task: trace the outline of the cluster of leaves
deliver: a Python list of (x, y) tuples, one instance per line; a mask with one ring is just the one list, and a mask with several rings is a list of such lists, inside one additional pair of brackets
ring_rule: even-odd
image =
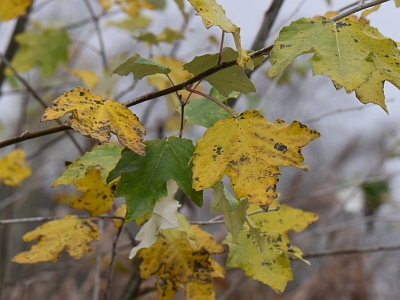
[[(108, 72), (125, 77), (131, 73), (136, 80), (149, 76), (149, 82), (162, 91), (172, 85), (188, 82), (183, 88), (189, 92), (178, 94), (179, 112), (189, 123), (207, 127), (204, 134), (193, 146), (193, 141), (181, 137), (182, 133), (162, 139), (142, 141), (146, 130), (135, 114), (125, 105), (78, 87), (59, 96), (43, 114), (41, 121), (58, 119), (66, 114), (70, 114), (64, 124), (83, 135), (97, 140), (101, 145), (86, 153), (69, 165), (64, 173), (54, 182), (53, 186), (74, 184), (83, 194), (70, 201), (71, 207), (88, 211), (93, 218), (111, 212), (115, 197), (124, 196), (126, 203), (114, 212), (115, 226), (121, 228), (121, 215), (125, 222), (147, 220), (136, 237), (140, 243), (132, 249), (129, 258), (142, 257), (140, 268), (142, 278), (156, 276), (159, 299), (171, 299), (181, 286), (189, 300), (201, 294), (203, 299), (214, 299), (213, 278), (223, 276), (224, 270), (210, 255), (224, 252), (224, 248), (197, 226), (192, 226), (178, 211), (180, 204), (173, 198), (178, 188), (199, 207), (203, 205), (203, 190), (213, 188), (210, 213), (222, 213), (228, 234), (222, 243), (229, 247), (227, 266), (241, 268), (247, 275), (268, 285), (281, 293), (292, 276), (289, 258), (302, 260), (302, 250), (291, 244), (287, 234), (289, 230), (301, 231), (318, 218), (315, 214), (277, 204), (276, 186), (281, 167), (293, 166), (307, 171), (308, 167), (303, 165), (302, 147), (319, 137), (319, 133), (295, 121), (288, 125), (280, 119), (270, 123), (258, 111), (250, 110), (239, 113), (228, 107), (227, 99), (255, 91), (255, 86), (245, 74), (246, 67), (251, 70), (262, 63), (268, 51), (253, 54), (243, 49), (240, 40), (240, 29), (226, 17), (224, 9), (213, 0), (201, 1), (189, 0), (206, 27), (218, 26), (225, 32), (232, 33), (237, 50), (225, 48), (219, 53), (200, 56), (187, 63), (163, 57), (150, 60), (136, 54)], [(343, 88), (349, 93), (355, 91), (358, 99), (363, 103), (376, 103), (386, 110), (383, 91), (384, 80), (400, 88), (400, 53), (394, 41), (381, 35), (378, 30), (357, 19), (349, 18), (335, 21), (322, 17), (301, 19), (282, 29), (270, 54), (271, 66), (267, 74), (274, 76), (283, 70), (299, 55), (313, 52), (310, 62), (314, 74), (328, 75), (337, 89)], [(77, 260), (90, 250), (89, 242), (100, 238), (97, 227), (89, 218), (66, 217), (46, 223), (23, 236), (24, 241), (38, 240), (38, 244), (29, 251), (16, 255), (13, 260), (20, 263), (36, 263), (42, 261), (56, 261), (61, 251), (66, 247), (69, 254)], [(51, 75), (60, 63), (66, 63), (70, 40), (66, 32), (48, 29), (39, 32), (26, 32), (15, 37), (21, 48), (12, 61), (13, 67), (20, 73), (38, 65), (44, 77)], [(24, 152), (20, 148), (0, 159), (0, 180), (9, 186), (19, 185), (32, 171), (24, 166)], [(141, 9), (158, 9), (163, 1), (114, 1), (131, 17), (136, 17)], [(0, 6), (0, 19), (8, 20), (24, 13), (31, 1), (6, 2), (13, 7)], [(184, 37), (166, 29), (160, 36), (142, 34), (138, 39), (151, 45)], [(100, 79), (87, 70), (70, 70), (72, 74), (82, 79), (86, 87), (93, 88)], [(190, 83), (191, 79), (232, 60), (237, 62)], [(192, 87), (192, 83), (206, 80), (212, 87), (210, 94), (204, 94), (199, 86)], [(110, 133), (114, 133), (125, 149), (105, 144), (110, 141)], [(223, 186), (222, 177), (229, 177), (234, 196)], [(113, 5), (113, 1), (100, 0), (105, 11)], [(186, 19), (183, 1), (175, 0)], [(204, 96), (189, 101), (192, 93)], [(126, 22), (121, 27), (133, 25)]]

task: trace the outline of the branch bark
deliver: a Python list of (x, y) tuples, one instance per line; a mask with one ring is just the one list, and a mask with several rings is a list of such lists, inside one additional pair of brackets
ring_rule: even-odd
[(301, 256), (305, 259), (316, 258), (327, 256), (344, 255), (354, 254), (369, 253), (375, 252), (390, 251), (395, 251), (400, 250), (400, 245), (394, 245), (390, 246), (381, 246), (365, 248), (359, 248), (339, 249), (335, 249), (309, 253), (305, 253)]

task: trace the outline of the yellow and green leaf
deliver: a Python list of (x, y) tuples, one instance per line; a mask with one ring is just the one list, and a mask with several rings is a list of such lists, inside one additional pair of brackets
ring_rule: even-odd
[(246, 111), (236, 118), (230, 117), (217, 122), (204, 133), (203, 137), (197, 141), (193, 163), (193, 188), (198, 191), (214, 186), (225, 174), (230, 178), (233, 191), (238, 199), (247, 198), (249, 202), (256, 204), (265, 210), (277, 196), (276, 187), (279, 173), (279, 166), (294, 166), (308, 171), (308, 166), (301, 165), (304, 159), (301, 152), (301, 148), (320, 136), (318, 132), (310, 129), (295, 120), (290, 126), (280, 120), (270, 123), (257, 111)]
[(388, 81), (400, 89), (400, 52), (395, 42), (379, 33), (377, 29), (368, 25), (363, 26), (359, 23), (348, 18), (336, 22), (320, 17), (315, 18), (303, 18), (282, 29), (271, 53), (270, 60), (272, 65), (269, 69), (268, 73), (271, 78), (276, 75), (292, 62), (294, 58), (302, 54), (314, 52), (313, 56), (309, 59), (314, 75), (326, 75), (330, 77), (336, 89), (344, 88), (348, 94), (355, 91), (358, 99), (363, 103), (374, 103), (379, 105), (387, 112), (383, 90), (384, 81)]

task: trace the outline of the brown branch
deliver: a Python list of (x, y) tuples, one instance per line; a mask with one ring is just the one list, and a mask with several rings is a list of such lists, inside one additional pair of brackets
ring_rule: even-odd
[(348, 16), (365, 9), (371, 7), (372, 7), (385, 2), (387, 2), (390, 0), (376, 0), (366, 3), (360, 3), (355, 7), (338, 14), (334, 17), (330, 19), (330, 20), (335, 22)]
[[(22, 223), (41, 222), (45, 222), (55, 220), (59, 220), (63, 218), (61, 217), (31, 217), (27, 218), (9, 219), (0, 220), (0, 225), (18, 224)], [(112, 221), (117, 220), (121, 220), (125, 221), (123, 217), (111, 216), (102, 216), (90, 217), (88, 214), (87, 216), (81, 215), (76, 216), (81, 219), (100, 220)]]
[(19, 136), (0, 142), (0, 148), (1, 148), (15, 144), (23, 141), (32, 139), (43, 136), (63, 131), (70, 130), (71, 128), (65, 125), (60, 125), (60, 126), (34, 132), (25, 132), (23, 133)]
[(264, 15), (264, 18), (260, 27), (257, 35), (252, 45), (251, 49), (259, 49), (264, 46), (265, 42), (268, 37), (275, 20), (278, 14), (283, 3), (283, 0), (273, 0), (270, 6)]
[(339, 249), (335, 249), (309, 253), (305, 253), (301, 256), (305, 259), (316, 258), (327, 256), (345, 255), (354, 254), (369, 253), (374, 252), (391, 251), (395, 251), (400, 250), (400, 245), (394, 245), (390, 246), (381, 246), (365, 248), (359, 248)]
[[(218, 72), (219, 71), (236, 65), (236, 59), (226, 62), (222, 62), (221, 65), (217, 65), (197, 75), (186, 81), (176, 85), (163, 90), (149, 93), (142, 96), (126, 102), (123, 104), (128, 107), (132, 106), (166, 95), (176, 92), (180, 90), (186, 89), (186, 87), (199, 81), (208, 76)], [(69, 130), (70, 128), (64, 125), (59, 126), (40, 131), (29, 133), (0, 142), (0, 148), (14, 144), (23, 141), (34, 138), (51, 134), (62, 131)], [(249, 54), (250, 58), (254, 58), (265, 55), (269, 55), (269, 54), (273, 47), (272, 45)]]

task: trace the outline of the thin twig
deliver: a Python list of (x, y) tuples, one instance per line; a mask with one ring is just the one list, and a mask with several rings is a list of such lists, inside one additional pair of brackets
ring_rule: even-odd
[(366, 3), (361, 3), (363, 2), (359, 1), (359, 4), (355, 7), (338, 14), (334, 18), (333, 16), (330, 20), (335, 22), (348, 16), (365, 9), (371, 7), (372, 7), (385, 2), (387, 2), (390, 0), (376, 0)]
[(322, 251), (318, 252), (305, 253), (301, 256), (305, 259), (316, 258), (327, 256), (343, 255), (354, 254), (369, 253), (373, 252), (390, 251), (395, 251), (400, 250), (400, 245), (393, 245), (391, 246), (381, 246), (365, 248), (359, 248), (339, 249), (335, 249)]
[[(323, 118), (337, 114), (343, 113), (346, 112), (361, 110), (365, 108), (374, 107), (376, 106), (374, 105), (358, 105), (360, 106), (355, 106), (347, 108), (340, 109), (322, 114), (317, 117), (301, 121), (303, 123), (311, 123), (319, 121)], [(387, 99), (386, 102), (392, 101), (395, 99)]]
[(106, 56), (105, 51), (105, 46), (101, 30), (99, 24), (99, 19), (95, 14), (91, 5), (88, 0), (84, 0), (84, 2), (90, 14), (94, 24), (100, 47), (100, 52), (102, 60), (103, 68), (103, 69), (107, 69), (108, 65)]
[(117, 253), (117, 246), (121, 236), (124, 228), (125, 222), (122, 222), (122, 223), (119, 229), (113, 244), (111, 260), (108, 272), (106, 289), (104, 295), (104, 300), (108, 300), (110, 295), (111, 285), (113, 274), (114, 269), (116, 261)]
[(189, 87), (185, 88), (190, 92), (200, 95), (212, 101), (226, 110), (232, 117), (236, 118), (236, 114), (235, 113), (231, 108), (214, 98), (208, 95), (197, 90), (192, 89)]
[(71, 128), (65, 125), (59, 125), (61, 126), (49, 128), (44, 130), (33, 132), (25, 132), (23, 133), (19, 136), (0, 142), (0, 148), (1, 148), (18, 143), (22, 141), (28, 140), (47, 135), (51, 134), (68, 130), (72, 129)]
[[(28, 218), (20, 218), (8, 219), (0, 220), (0, 225), (18, 224), (22, 223), (41, 222), (45, 222), (55, 220), (59, 220), (63, 218), (61, 217), (30, 217)], [(125, 219), (121, 217), (111, 216), (101, 216), (91, 217), (87, 215), (86, 216), (82, 215), (78, 215), (77, 217), (81, 219), (98, 220), (112, 221), (117, 220), (123, 220)]]
[[(97, 244), (96, 254), (94, 272), (94, 276), (93, 291), (92, 300), (99, 300), (100, 298), (100, 289), (101, 271), (102, 251), (102, 240), (100, 239)], [(100, 236), (103, 236), (104, 225), (104, 221), (100, 220), (98, 223), (98, 231)]]

